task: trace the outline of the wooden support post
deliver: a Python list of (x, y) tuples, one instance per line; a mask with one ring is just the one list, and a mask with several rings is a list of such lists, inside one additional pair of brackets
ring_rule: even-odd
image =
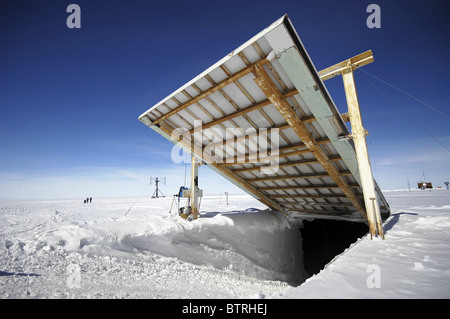
[(198, 184), (198, 163), (194, 155), (192, 155), (191, 160), (191, 193), (190, 191), (191, 199), (191, 214), (193, 215), (193, 219), (197, 219), (198, 217), (198, 191), (199, 193)]
[(377, 199), (375, 189), (375, 185), (373, 177), (365, 138), (366, 132), (363, 126), (356, 88), (354, 80), (353, 67), (349, 59), (349, 66), (345, 69), (342, 72), (348, 108), (348, 112), (350, 120), (352, 133), (352, 138), (354, 142), (357, 158), (359, 172), (361, 180), (361, 187), (363, 191), (365, 205), (371, 236), (376, 236), (378, 235), (384, 238), (383, 229), (381, 223), (381, 219), (378, 200)]

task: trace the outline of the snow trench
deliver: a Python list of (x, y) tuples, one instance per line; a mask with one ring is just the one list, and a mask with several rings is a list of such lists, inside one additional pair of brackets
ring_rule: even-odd
[[(0, 203), (0, 279), (3, 289), (0, 293), (0, 297), (9, 298), (130, 298), (176, 298), (191, 295), (201, 298), (230, 298), (269, 295), (302, 283), (308, 276), (303, 267), (302, 237), (298, 225), (292, 224), (283, 215), (259, 208), (251, 198), (245, 196), (236, 201), (236, 206), (217, 206), (217, 199), (205, 198), (200, 219), (192, 221), (182, 220), (175, 212), (169, 213), (170, 201), (167, 197), (158, 201), (146, 199), (135, 205), (132, 200), (115, 199), (95, 201), (86, 205), (77, 201), (27, 201), (15, 202), (4, 201)], [(240, 207), (255, 207), (240, 211)], [(133, 209), (125, 215), (131, 204)]]
[[(74, 200), (34, 201), (0, 201), (0, 268), (1, 298), (190, 298), (242, 298), (267, 296), (281, 293), (288, 288), (299, 286), (325, 266), (339, 252), (330, 243), (337, 240), (330, 231), (335, 226), (326, 227), (320, 223), (288, 219), (284, 215), (270, 211), (249, 196), (236, 195), (230, 198), (231, 205), (221, 203), (219, 197), (204, 197), (199, 220), (187, 221), (180, 218), (174, 209), (170, 214), (171, 198), (143, 199), (136, 203), (134, 199), (98, 199), (87, 205)], [(351, 244), (354, 230), (343, 231)]]

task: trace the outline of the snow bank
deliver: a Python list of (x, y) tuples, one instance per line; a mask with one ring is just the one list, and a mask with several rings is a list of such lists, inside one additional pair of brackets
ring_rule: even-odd
[(384, 224), (386, 239), (375, 238), (371, 240), (369, 236), (364, 237), (340, 255), (318, 274), (308, 279), (299, 287), (290, 289), (284, 293), (275, 296), (275, 298), (450, 298), (450, 191), (444, 190), (435, 190), (431, 191), (422, 191), (384, 192), (393, 212), (391, 216)]
[(450, 191), (443, 190), (428, 191), (398, 191), (385, 193), (393, 212), (384, 225), (386, 239), (364, 237), (330, 262), (326, 268), (297, 287), (305, 277), (302, 265), (301, 236), (297, 226), (292, 226), (280, 215), (267, 212), (262, 204), (246, 195), (229, 196), (230, 206), (218, 196), (203, 197), (201, 219), (191, 222), (178, 219), (168, 213), (172, 198), (154, 199), (114, 199), (94, 200), (92, 204), (84, 204), (80, 201), (0, 201), (0, 298), (246, 298), (250, 297), (297, 298), (450, 298)]
[[(290, 283), (299, 283), (306, 278), (303, 269), (300, 232), (297, 227), (291, 227), (281, 215), (263, 211), (264, 207), (251, 197), (235, 195), (227, 206), (218, 196), (203, 198), (201, 218), (191, 222), (179, 218), (175, 212), (168, 214), (172, 198), (142, 199), (137, 202), (131, 199), (109, 199), (95, 200), (90, 204), (85, 204), (81, 201), (46, 201), (0, 202), (0, 281), (2, 285), (0, 297), (5, 298), (129, 298), (191, 298), (230, 298), (269, 295), (287, 288)], [(236, 210), (239, 206), (248, 210)]]

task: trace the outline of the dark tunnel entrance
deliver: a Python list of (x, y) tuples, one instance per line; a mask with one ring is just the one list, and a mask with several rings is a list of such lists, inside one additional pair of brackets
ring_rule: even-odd
[(300, 230), (302, 235), (303, 254), (304, 267), (307, 273), (311, 276), (318, 273), (328, 263), (337, 255), (341, 253), (360, 238), (367, 234), (369, 230), (368, 226), (364, 223), (320, 219), (316, 219), (311, 221), (304, 221), (303, 226)]

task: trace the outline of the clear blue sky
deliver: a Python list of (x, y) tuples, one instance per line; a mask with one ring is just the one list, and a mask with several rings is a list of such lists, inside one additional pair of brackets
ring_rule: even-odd
[[(374, 52), (375, 62), (363, 69), (450, 115), (450, 62), (449, 57), (450, 6), (447, 0), (418, 1), (292, 0), (206, 1), (42, 0), (36, 1), (2, 0), (0, 8), (0, 198), (72, 198), (120, 196), (139, 196), (152, 176), (167, 177), (167, 185), (161, 187), (165, 195), (173, 195), (184, 181), (185, 166), (172, 163), (170, 154), (173, 145), (137, 120), (139, 115), (272, 23), (284, 14), (288, 14), (318, 70), (370, 49)], [(440, 143), (450, 149), (450, 120), (362, 72), (357, 72), (356, 79), (365, 127), (369, 130), (369, 151), (376, 179), (383, 189), (406, 188), (408, 179), (412, 185), (422, 178), (422, 170), (437, 187), (450, 179), (450, 153)], [(236, 188), (205, 167), (200, 167), (200, 186), (206, 193), (235, 192)], [(340, 111), (346, 111), (342, 81), (340, 77), (325, 82)], [(81, 29), (70, 29), (66, 27), (67, 5), (75, 3), (81, 7)], [(368, 29), (366, 8), (372, 2), (381, 7), (381, 29)], [(371, 83), (384, 92), (389, 99), (376, 90)], [(153, 186), (143, 193), (152, 195)]]

